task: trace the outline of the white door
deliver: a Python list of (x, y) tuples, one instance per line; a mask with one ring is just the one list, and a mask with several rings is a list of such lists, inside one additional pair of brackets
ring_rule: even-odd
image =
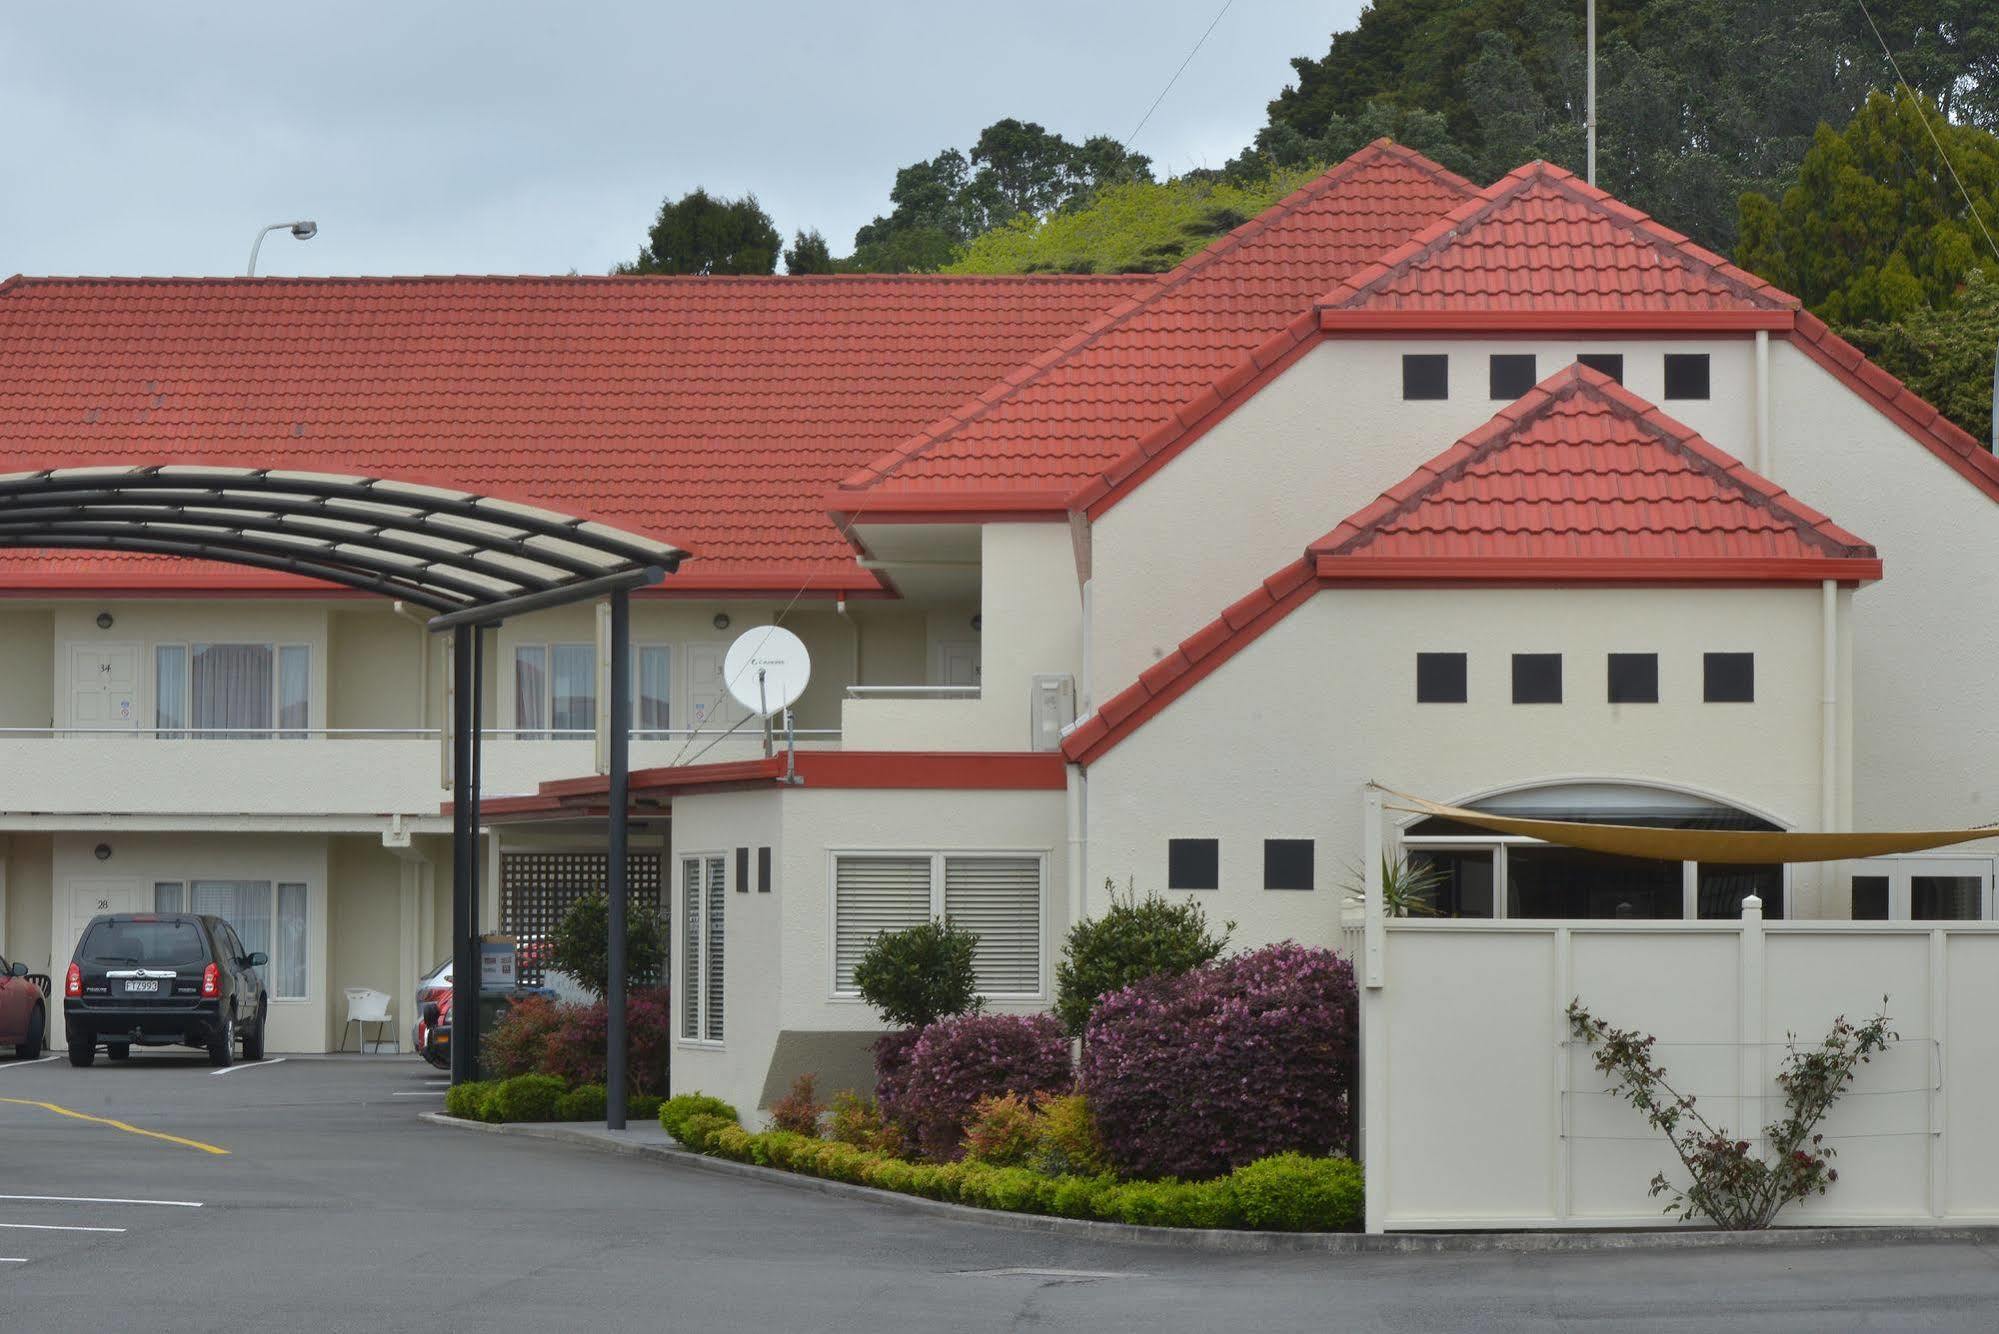
[[(83, 932), (93, 917), (106, 913), (130, 913), (150, 909), (151, 903), (141, 901), (142, 883), (133, 879), (71, 880), (64, 901), (65, 912), (58, 918), (60, 934), (53, 945), (50, 971), (53, 985), (57, 990), (63, 986), (64, 976)], [(57, 1017), (51, 1018), (49, 1037), (51, 1047), (64, 1047), (63, 1028)]]
[(689, 726), (698, 730), (727, 729), (748, 716), (725, 689), (723, 673), (727, 645), (711, 642), (695, 642), (686, 647), (688, 691)]
[(70, 650), (70, 727), (89, 730), (125, 730), (139, 728), (137, 685), (140, 646), (132, 643), (72, 644)]
[(943, 641), (938, 644), (939, 684), (947, 686), (978, 688), (981, 683), (980, 644), (976, 641)]

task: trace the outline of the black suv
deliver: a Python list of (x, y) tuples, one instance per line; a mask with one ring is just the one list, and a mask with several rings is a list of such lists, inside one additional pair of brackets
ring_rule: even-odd
[(206, 1049), (215, 1066), (232, 1065), (239, 1040), (245, 1060), (263, 1059), (268, 998), (258, 969), (268, 961), (264, 953), (246, 951), (226, 920), (207, 914), (108, 914), (94, 917), (83, 931), (65, 979), (64, 1022), (71, 1065), (90, 1066), (100, 1041), (113, 1062), (127, 1059), (132, 1043), (151, 1046), (178, 1044)]

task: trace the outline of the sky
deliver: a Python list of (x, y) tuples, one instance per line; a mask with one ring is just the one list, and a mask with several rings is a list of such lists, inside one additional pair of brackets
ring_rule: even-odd
[[(599, 273), (635, 255), (662, 200), (698, 186), (726, 195), (754, 192), (785, 235), (816, 227), (844, 255), (857, 227), (883, 212), (896, 169), (952, 146), (968, 148), (982, 127), (1005, 116), (1036, 121), (1070, 138), (1129, 134), (1221, 7), (1221, 0), (1015, 0), (1004, 6), (902, 0), (685, 4), (610, 0), (364, 0), (295, 4), (203, 0), (98, 1), (0, 7), (0, 115), (6, 164), (0, 175), (0, 274), (241, 274), (260, 226), (309, 217), (321, 230), (309, 243), (273, 232), (258, 258), (260, 274)], [(1362, 0), (1236, 0), (1132, 144), (1164, 171), (1219, 165), (1250, 140), (1299, 55), (1323, 55), (1332, 31), (1352, 26)]]

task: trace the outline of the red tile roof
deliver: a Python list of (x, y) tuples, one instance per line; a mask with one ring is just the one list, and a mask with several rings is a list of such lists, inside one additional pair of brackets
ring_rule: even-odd
[(1359, 582), (1395, 585), (1780, 583), (1857, 582), (1882, 576), (1875, 549), (1603, 375), (1577, 364), (1559, 372), (1349, 518), (1143, 673), (1065, 736), (1062, 750), (1074, 761), (1091, 763), (1322, 589)]
[(1418, 154), (1384, 140), (1367, 147), (1165, 275), (1155, 289), (1141, 293), (844, 481), (829, 503), (837, 511), (879, 514), (947, 507), (1060, 508), (1146, 438), (1214, 398), (1213, 384), (1294, 325), (1312, 329), (1312, 303), (1338, 276), (1362, 266), (1474, 192), (1475, 186)]
[[(1688, 316), (1762, 316), (1762, 327), (1787, 328), (1797, 300), (1557, 166), (1537, 161), (1520, 167), (1336, 287), (1321, 302), (1321, 324), (1326, 328), (1460, 327), (1458, 320), (1439, 324), (1438, 316), (1475, 316), (1482, 327), (1517, 326), (1523, 313), (1540, 322), (1573, 324), (1577, 315), (1638, 314), (1646, 327), (1658, 327), (1661, 313)], [(1753, 317), (1732, 327), (1758, 327)]]
[[(879, 588), (825, 512), (823, 493), (836, 480), (1112, 306), (1158, 283), (1156, 274), (1107, 277), (454, 278), (293, 280), (13, 279), (0, 286), (0, 472), (105, 464), (203, 463), (387, 475), (521, 499), (664, 538), (696, 553), (667, 584), (672, 592), (708, 589), (863, 591)], [(0, 583), (13, 588), (301, 588), (304, 581), (235, 567), (106, 553), (0, 553)]]
[(1331, 580), (1446, 577), (1479, 580), (1529, 577), (1602, 580), (1633, 577), (1851, 579), (1879, 577), (1876, 550), (1600, 372), (1576, 364), (1558, 372), (1309, 547), (1320, 576)]

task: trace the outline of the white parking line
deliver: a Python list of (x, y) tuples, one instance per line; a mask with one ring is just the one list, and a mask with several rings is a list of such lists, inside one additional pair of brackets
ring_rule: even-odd
[(103, 1233), (125, 1233), (127, 1229), (120, 1227), (87, 1226), (75, 1225), (52, 1225), (0, 1222), (0, 1228), (19, 1230), (40, 1230)]
[(12, 1062), (5, 1066), (0, 1066), (0, 1070), (25, 1067), (56, 1060), (57, 1056), (52, 1054), (33, 1060)]
[(0, 1201), (12, 1201), (163, 1206), (194, 1208), (203, 1208), (202, 1202), (129, 1198), (99, 1197), (71, 1197), (46, 1195), (0, 1194)]
[(27, 1259), (18, 1257), (0, 1257), (0, 1263), (27, 1263)]
[(210, 1072), (211, 1077), (231, 1074), (244, 1069), (255, 1068), (283, 1063), (290, 1058), (284, 1057), (278, 1057), (255, 1062), (248, 1062), (217, 1069)]

